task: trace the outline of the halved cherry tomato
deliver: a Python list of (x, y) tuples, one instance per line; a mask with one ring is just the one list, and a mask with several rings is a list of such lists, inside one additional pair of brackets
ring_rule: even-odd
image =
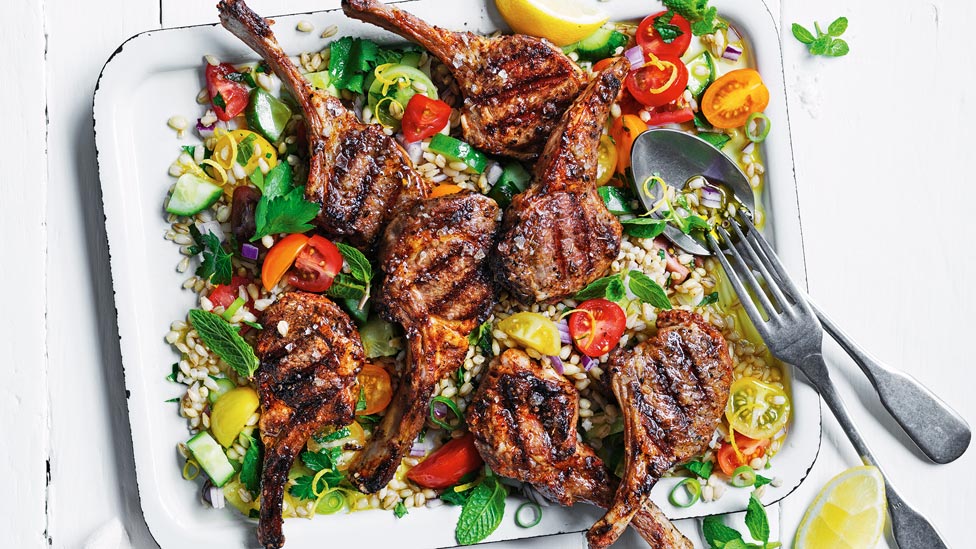
[(234, 66), (228, 63), (222, 63), (218, 65), (212, 65), (208, 63), (205, 70), (205, 74), (208, 92), (216, 115), (221, 121), (228, 121), (243, 112), (249, 102), (249, 92), (247, 86), (242, 83), (227, 79), (228, 75), (237, 72)]
[[(228, 307), (236, 300), (239, 295), (239, 287), (246, 286), (251, 282), (248, 278), (239, 276), (233, 276), (230, 284), (216, 286), (209, 295), (208, 299), (216, 306)], [(245, 300), (249, 299), (245, 296)]]
[(708, 121), (717, 128), (726, 129), (736, 128), (744, 125), (751, 114), (764, 111), (769, 101), (769, 92), (763, 82), (759, 73), (753, 69), (738, 69), (725, 74), (708, 87), (705, 91), (700, 104), (702, 112)]
[(441, 184), (434, 187), (428, 197), (429, 198), (436, 198), (453, 194), (455, 194), (462, 191), (463, 189), (457, 185), (451, 184)]
[(592, 73), (598, 73), (611, 65), (615, 60), (616, 62), (617, 57), (610, 57), (601, 60), (595, 63), (592, 67)]
[(721, 471), (727, 475), (731, 476), (737, 468), (747, 464), (753, 459), (764, 455), (771, 442), (769, 439), (759, 440), (755, 440), (741, 434), (735, 433), (735, 438), (736, 446), (734, 447), (729, 443), (723, 443), (716, 455), (717, 462)]
[(355, 413), (358, 415), (370, 415), (385, 410), (392, 400), (392, 390), (391, 377), (385, 368), (373, 363), (365, 363), (358, 376), (358, 384), (366, 402), (366, 408)]
[(575, 308), (578, 312), (571, 313), (568, 324), (570, 335), (576, 346), (581, 352), (590, 357), (598, 357), (607, 353), (617, 345), (626, 328), (626, 315), (619, 305), (603, 298), (586, 300)]
[(650, 126), (658, 126), (668, 124), (674, 124), (688, 122), (694, 119), (694, 112), (688, 106), (680, 107), (674, 104), (668, 104), (649, 111), (650, 117), (647, 123)]
[(598, 186), (607, 184), (613, 176), (615, 172), (618, 160), (618, 155), (615, 143), (608, 135), (603, 135), (600, 139), (598, 147), (597, 178), (597, 184)]
[(635, 99), (647, 106), (656, 107), (668, 104), (682, 95), (688, 83), (689, 74), (686, 66), (678, 57), (657, 57), (652, 54), (648, 54), (649, 60), (643, 67), (630, 72), (625, 81), (626, 86)]
[(405, 140), (409, 142), (416, 142), (433, 136), (442, 130), (449, 121), (451, 113), (451, 107), (445, 102), (430, 98), (421, 93), (417, 93), (411, 97), (404, 112), (401, 125)]
[(617, 167), (617, 173), (624, 174), (631, 164), (631, 151), (634, 141), (638, 135), (648, 130), (647, 126), (637, 115), (625, 114), (613, 120), (609, 134), (613, 139), (616, 146), (618, 156)]
[(269, 291), (277, 284), (292, 265), (298, 255), (307, 245), (309, 238), (302, 234), (291, 234), (274, 244), (267, 254), (263, 263), (261, 276), (264, 289)]
[(730, 394), (726, 410), (726, 417), (731, 427), (738, 433), (761, 439), (773, 437), (786, 425), (790, 418), (791, 408), (789, 395), (782, 389), (750, 376), (737, 379), (731, 386)]
[(681, 33), (669, 43), (664, 41), (654, 25), (656, 20), (668, 12), (664, 11), (646, 17), (640, 24), (636, 34), (636, 39), (642, 50), (660, 56), (679, 57), (684, 54), (690, 44), (692, 36), (690, 23), (684, 17), (675, 13), (668, 24), (678, 27)]
[(474, 444), (474, 437), (470, 432), (463, 436), (448, 442), (407, 473), (407, 478), (419, 485), (426, 488), (439, 489), (447, 488), (455, 484), (465, 475), (478, 469), (483, 465), (483, 461)]
[(331, 286), (335, 276), (341, 271), (343, 263), (343, 256), (334, 243), (320, 236), (314, 235), (308, 239), (306, 246), (300, 250), (294, 261), (294, 267), (288, 273), (288, 283), (297, 288), (305, 291), (319, 293), (326, 291)]

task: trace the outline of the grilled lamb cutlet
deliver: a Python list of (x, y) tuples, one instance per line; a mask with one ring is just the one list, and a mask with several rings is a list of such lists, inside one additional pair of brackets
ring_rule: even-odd
[(268, 328), (261, 331), (255, 348), (260, 361), (256, 377), (262, 412), (259, 425), (265, 449), (261, 487), (262, 491), (258, 535), (259, 542), (266, 548), (281, 548), (284, 543), (281, 514), (283, 493), (290, 468), (312, 434), (327, 426), (339, 427), (352, 423), (357, 399), (356, 378), (363, 364), (364, 353), (358, 332), (348, 316), (325, 296), (301, 292), (289, 292), (282, 296), (264, 312), (263, 322)]
[(432, 53), (452, 72), (464, 99), (462, 109), (462, 127), (465, 139), (474, 147), (496, 154), (527, 160), (536, 158), (541, 152), (550, 133), (585, 82), (582, 72), (558, 47), (537, 38), (523, 35), (509, 35), (490, 38), (467, 32), (455, 32), (432, 26), (409, 13), (375, 0), (343, 0), (342, 5), (347, 15), (376, 25), (417, 43)]
[(598, 144), (611, 106), (616, 98), (629, 67), (627, 60), (622, 58), (599, 74), (573, 103), (551, 136), (535, 168), (534, 181), (526, 191), (515, 196), (505, 215), (493, 266), (498, 282), (522, 302), (555, 301), (573, 294), (606, 273), (619, 251), (622, 229), (616, 217), (608, 211), (597, 191)]
[(338, 99), (315, 89), (303, 76), (280, 47), (266, 21), (255, 13), (241, 0), (223, 0), (218, 5), (222, 24), (262, 57), (300, 104), (307, 132), (309, 147), (309, 171), (305, 189), (306, 198), (323, 206), (314, 222), (324, 234), (333, 239), (342, 240), (362, 250), (370, 249), (394, 213), (408, 207), (414, 201), (427, 195), (430, 184), (415, 171), (405, 151), (376, 124), (362, 124)]
[[(492, 470), (501, 475), (530, 483), (546, 497), (566, 506), (584, 502), (606, 508), (612, 501), (616, 480), (591, 448), (577, 439), (579, 397), (575, 387), (562, 376), (532, 360), (522, 351), (509, 349), (491, 366), (468, 407), (466, 418), (479, 452)], [(692, 544), (679, 532), (653, 503), (648, 501), (631, 524), (652, 547), (662, 549), (692, 549)]]
[(727, 345), (721, 333), (698, 315), (687, 311), (672, 310), (662, 312), (657, 319), (658, 334), (629, 350), (618, 350), (612, 354), (607, 370), (612, 388), (620, 404), (624, 419), (625, 460), (622, 481), (606, 514), (586, 533), (591, 549), (610, 546), (624, 530), (631, 517), (649, 501), (651, 488), (664, 473), (705, 450), (727, 405), (732, 377), (732, 364)]
[(463, 192), (421, 202), (396, 217), (387, 228), (379, 247), (379, 260), (384, 276), (377, 301), (378, 309), (385, 318), (404, 327), (408, 344), (407, 366), (390, 406), (364, 449), (350, 465), (350, 480), (364, 493), (373, 493), (387, 485), (424, 425), (433, 391), (440, 379), (462, 367), (468, 348), (468, 335), (488, 316), (497, 299), (487, 268), (487, 256), (493, 245), (497, 229), (498, 206), (494, 201), (478, 193)]

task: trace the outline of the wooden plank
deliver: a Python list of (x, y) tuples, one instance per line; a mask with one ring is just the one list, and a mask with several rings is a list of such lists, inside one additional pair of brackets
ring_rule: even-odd
[(154, 546), (142, 519), (137, 494), (126, 407), (100, 191), (96, 168), (91, 112), (94, 87), (102, 65), (123, 41), (135, 33), (159, 27), (159, 3), (155, 0), (104, 0), (80, 3), (72, 0), (48, 0), (45, 4), (48, 16), (49, 161), (50, 199), (47, 210), (50, 251), (48, 262), (48, 340), (50, 371), (51, 431), (51, 477), (49, 493), (49, 532), (54, 547), (81, 547), (90, 535), (113, 518), (121, 519), (136, 547)]
[(0, 455), (0, 482), (13, 497), (0, 498), (0, 514), (17, 527), (4, 529), (4, 545), (11, 547), (40, 547), (46, 545), (46, 462), (48, 445), (47, 366), (45, 342), (44, 295), (45, 237), (44, 214), (47, 195), (44, 103), (46, 86), (44, 66), (45, 42), (42, 7), (39, 3), (23, 1), (8, 5), (4, 15), (17, 25), (7, 25), (0, 37), (0, 50), (17, 53), (7, 57), (6, 72), (17, 77), (7, 78), (0, 88), (0, 104), (8, 106), (4, 131), (0, 133), (0, 149), (9, 151), (4, 177), (0, 179), (0, 203), (4, 212), (0, 219), (0, 231), (4, 236), (2, 248), (5, 260), (0, 271), (0, 287), (7, 288), (0, 323), (0, 356), (4, 357), (4, 380), (0, 387), (0, 421), (6, 441)]

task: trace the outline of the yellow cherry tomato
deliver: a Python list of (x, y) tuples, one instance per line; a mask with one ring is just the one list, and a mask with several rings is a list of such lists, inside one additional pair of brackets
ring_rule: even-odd
[(726, 411), (726, 416), (732, 429), (753, 439), (769, 439), (781, 430), (789, 420), (791, 409), (791, 400), (784, 390), (753, 377), (744, 377), (737, 380), (732, 384)]
[(558, 328), (555, 322), (538, 313), (526, 312), (520, 312), (506, 318), (499, 322), (498, 328), (520, 344), (533, 349), (544, 355), (558, 355), (562, 347)]
[(616, 146), (611, 138), (607, 135), (603, 135), (600, 139), (598, 149), (597, 178), (597, 185), (600, 186), (607, 184), (613, 176), (615, 172), (618, 160), (618, 154)]
[(216, 440), (224, 447), (229, 447), (236, 441), (238, 436), (250, 418), (259, 407), (259, 400), (256, 391), (249, 387), (237, 387), (219, 397), (212, 407), (210, 419), (210, 430)]

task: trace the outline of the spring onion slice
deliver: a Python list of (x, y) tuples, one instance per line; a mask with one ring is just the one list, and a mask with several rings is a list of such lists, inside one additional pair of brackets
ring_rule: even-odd
[(756, 479), (756, 472), (750, 465), (744, 465), (737, 468), (733, 473), (730, 480), (730, 484), (735, 487), (745, 487), (754, 486)]
[(315, 508), (317, 514), (333, 514), (342, 509), (346, 504), (346, 497), (341, 489), (337, 488), (333, 488), (324, 492), (317, 497)]
[[(441, 396), (436, 396), (431, 401), (429, 408), (429, 418), (431, 422), (450, 432), (456, 430), (463, 422), (463, 417), (461, 412), (457, 405), (449, 398)], [(457, 419), (457, 423), (453, 425), (437, 417), (435, 413), (435, 404), (440, 403), (447, 407), (454, 415)]]
[(185, 480), (191, 481), (197, 478), (201, 471), (199, 466), (196, 461), (192, 459), (188, 459), (184, 465), (182, 472), (182, 475)]
[[(758, 112), (752, 114), (749, 116), (745, 125), (745, 133), (747, 138), (754, 143), (760, 143), (764, 141), (770, 132), (771, 126), (771, 120), (763, 113)], [(759, 121), (757, 127), (758, 134), (754, 134), (752, 128), (755, 121)]]
[(221, 316), (227, 321), (230, 322), (231, 320), (245, 302), (245, 300), (238, 296), (231, 305), (228, 306), (228, 307)]
[[(525, 502), (516, 509), (515, 516), (515, 521), (518, 526), (524, 528), (530, 528), (536, 526), (541, 522), (542, 514), (542, 510), (540, 506), (533, 502)], [(526, 522), (523, 518), (523, 509), (527, 508), (533, 510), (533, 518), (530, 522)]]
[[(702, 487), (697, 478), (688, 478), (675, 485), (668, 497), (670, 503), (675, 506), (681, 508), (686, 508), (690, 507), (700, 499)], [(686, 500), (682, 501), (679, 499), (683, 493)]]

